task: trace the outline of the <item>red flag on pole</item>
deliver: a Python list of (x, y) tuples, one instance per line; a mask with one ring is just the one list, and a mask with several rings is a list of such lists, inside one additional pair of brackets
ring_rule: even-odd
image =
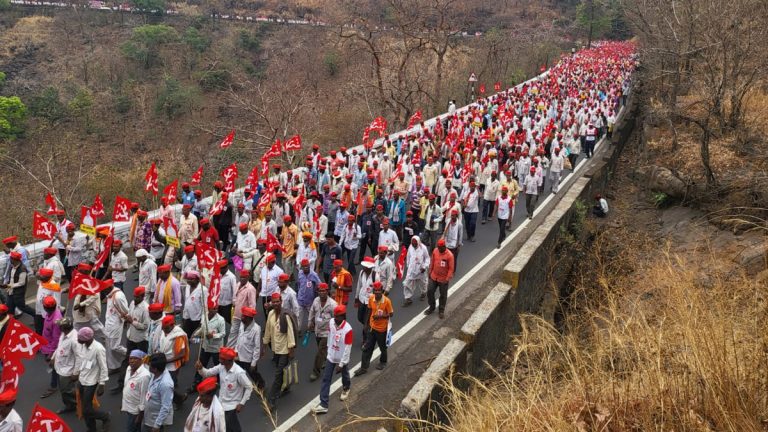
[(201, 165), (196, 172), (192, 175), (190, 183), (191, 185), (195, 186), (200, 184), (202, 179), (203, 171), (203, 166)]
[(220, 199), (212, 205), (212, 206), (209, 213), (212, 215), (217, 215), (219, 214), (225, 209), (226, 205), (226, 201), (222, 199)]
[(208, 291), (208, 301), (213, 303), (218, 306), (218, 303), (221, 291), (221, 278), (220, 269), (218, 265), (213, 265), (213, 272), (209, 286)]
[[(113, 234), (111, 231), (110, 234), (104, 241), (103, 244), (103, 248), (99, 254), (94, 264), (94, 269), (99, 269), (104, 264), (111, 253), (112, 244), (113, 240)], [(70, 288), (70, 295), (72, 291)]]
[(20, 379), (24, 372), (23, 364), (19, 361), (10, 359), (2, 359), (3, 368), (2, 373), (0, 376), (0, 393), (12, 389), (18, 389)]
[(246, 186), (250, 187), (250, 189), (255, 191), (258, 185), (259, 177), (259, 173), (260, 167), (256, 164), (249, 173), (246, 180)]
[(482, 94), (480, 95), (485, 94), (486, 89), (484, 84), (480, 84), (479, 87), (479, 93)]
[(19, 362), (23, 360), (33, 359), (38, 350), (47, 344), (48, 342), (45, 338), (39, 335), (17, 320), (13, 316), (9, 316), (7, 321), (5, 334), (0, 344), (0, 358), (14, 362)]
[(176, 179), (166, 186), (163, 190), (164, 195), (167, 199), (169, 204), (175, 202), (177, 198), (178, 184), (178, 179)]
[(418, 109), (410, 118), (408, 124), (408, 128), (410, 128), (422, 122), (422, 111)]
[(155, 163), (153, 162), (151, 166), (147, 172), (145, 176), (145, 192), (152, 192), (154, 196), (158, 194), (158, 171)]
[(387, 126), (387, 120), (382, 117), (376, 117), (372, 122), (369, 127), (370, 132), (371, 131), (377, 131), (381, 137), (382, 136), (385, 135)]
[(224, 178), (224, 190), (230, 193), (235, 190), (235, 181), (238, 177), (238, 171), (236, 163), (232, 163), (232, 164), (223, 170), (220, 175)]
[(272, 158), (274, 157), (278, 157), (281, 155), (282, 149), (281, 141), (278, 138), (264, 155), (262, 158), (262, 162), (266, 157), (267, 160)]
[(49, 215), (54, 215), (57, 210), (57, 205), (55, 199), (51, 193), (50, 192), (45, 196), (45, 201), (49, 208), (46, 213)]
[(70, 427), (55, 413), (43, 407), (36, 403), (26, 431), (27, 432), (72, 432)]
[(497, 81), (494, 85), (494, 90), (497, 92), (501, 91), (501, 82), (499, 82)]
[(107, 286), (104, 282), (89, 275), (75, 271), (72, 275), (72, 283), (69, 292), (69, 299), (73, 298), (77, 295), (93, 295), (98, 293), (107, 288)]
[(49, 240), (53, 239), (56, 232), (56, 226), (40, 213), (36, 211), (33, 214), (33, 237), (38, 239), (45, 240)]
[(90, 209), (91, 213), (94, 218), (104, 217), (106, 215), (102, 200), (99, 194), (97, 194), (94, 200), (94, 202)]
[(300, 194), (296, 199), (294, 203), (294, 214), (297, 222), (299, 218), (303, 209), (303, 208), (307, 201), (304, 192), (303, 188), (302, 187)]
[(370, 129), (371, 128), (367, 127), (364, 129), (363, 138), (363, 143), (367, 143), (369, 141), (370, 137)]
[(233, 129), (221, 142), (219, 146), (222, 149), (229, 147), (233, 142), (235, 135), (235, 130)]
[(270, 232), (272, 231), (267, 230), (267, 251), (270, 252), (274, 252), (275, 249), (279, 249), (281, 252), (285, 252), (283, 247), (275, 236)]
[(113, 212), (113, 216), (112, 218), (113, 222), (126, 222), (131, 219), (130, 208), (132, 203), (129, 199), (119, 196), (116, 196)]
[(218, 266), (216, 265), (221, 258), (221, 253), (214, 247), (208, 244), (200, 242), (195, 243), (195, 252), (198, 260), (198, 264), (200, 268), (208, 268), (206, 269), (218, 268)]
[(407, 248), (405, 246), (401, 246), (401, 248), (400, 255), (396, 264), (397, 276), (400, 280), (403, 276), (403, 274), (407, 252)]
[(295, 135), (288, 140), (284, 142), (284, 150), (287, 151), (301, 150), (302, 143), (300, 135)]
[(172, 218), (167, 217), (163, 217), (162, 219), (165, 232), (167, 237), (171, 237), (178, 238), (178, 230), (177, 226), (175, 222)]
[(268, 180), (269, 170), (269, 159), (266, 154), (261, 158), (261, 167), (260, 165), (261, 173), (261, 177), (265, 179), (266, 180)]

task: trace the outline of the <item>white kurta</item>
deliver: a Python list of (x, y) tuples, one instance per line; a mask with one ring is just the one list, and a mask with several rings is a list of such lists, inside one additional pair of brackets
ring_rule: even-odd
[(123, 328), (124, 320), (123, 316), (128, 313), (128, 304), (124, 293), (118, 288), (113, 288), (113, 290), (107, 298), (107, 306), (105, 316), (105, 324), (104, 329), (106, 337), (106, 347), (107, 366), (109, 370), (119, 369), (127, 353), (127, 349), (122, 343)]

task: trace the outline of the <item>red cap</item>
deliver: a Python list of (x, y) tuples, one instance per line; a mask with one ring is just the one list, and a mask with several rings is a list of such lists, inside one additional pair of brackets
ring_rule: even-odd
[(355, 216), (351, 214), (349, 215), (348, 215), (347, 219), (349, 220), (347, 221), (354, 222), (355, 220)]
[(207, 304), (208, 311), (215, 310), (216, 310), (218, 306), (217, 302), (212, 299), (208, 299)]
[(202, 225), (209, 224), (210, 222), (208, 218), (203, 218), (200, 220), (200, 224)]
[(123, 243), (121, 239), (113, 239), (113, 241), (112, 245), (115, 246), (121, 247)]
[(157, 267), (157, 272), (170, 272), (171, 268), (171, 265), (169, 264), (164, 264)]
[(336, 259), (333, 261), (333, 265), (336, 266), (341, 266), (343, 265), (343, 261), (340, 259)]
[(334, 316), (345, 315), (346, 313), (346, 306), (342, 305), (338, 305), (333, 309)]
[(54, 297), (49, 295), (50, 296), (46, 296), (42, 301), (42, 304), (44, 308), (50, 308), (55, 307), (57, 303), (55, 298)]
[(217, 262), (219, 268), (223, 268), (228, 267), (228, 263), (229, 264), (227, 259), (223, 259)]
[(285, 215), (283, 218), (284, 222), (291, 222), (292, 220), (291, 216), (289, 215)]
[(279, 292), (275, 292), (271, 294), (271, 299), (274, 300), (281, 300), (282, 297), (280, 293)]
[(77, 270), (81, 271), (85, 271), (88, 272), (92, 270), (92, 266), (88, 263), (84, 262), (82, 262), (77, 265)]
[(164, 304), (162, 303), (153, 303), (148, 306), (148, 311), (151, 312), (156, 313), (163, 312), (164, 308)]
[(374, 290), (382, 289), (383, 287), (381, 281), (375, 281), (372, 285)]
[(12, 403), (16, 401), (17, 395), (17, 387), (13, 386), (9, 386), (9, 388), (1, 393), (0, 394), (0, 405), (7, 405)]
[(44, 254), (49, 254), (54, 255), (58, 253), (58, 249), (53, 247), (47, 247), (43, 249)]
[(210, 377), (203, 379), (196, 387), (198, 394), (208, 393), (215, 390), (217, 386), (217, 376), (210, 376)]
[(2, 243), (5, 244), (16, 242), (18, 241), (18, 237), (16, 236), (10, 236), (2, 240)]
[(247, 269), (242, 269), (240, 272), (240, 276), (243, 277), (250, 277), (250, 271)]
[(137, 296), (144, 295), (146, 291), (146, 289), (145, 287), (140, 285), (141, 286), (137, 286), (134, 290), (134, 296)]
[(222, 347), (219, 352), (219, 358), (225, 360), (234, 360), (237, 354), (235, 350), (233, 348), (227, 347)]
[(7, 313), (8, 311), (8, 307), (4, 304), (0, 304), (0, 313)]
[(243, 209), (245, 208), (245, 204), (241, 202), (237, 204), (237, 208), (239, 209)]
[(301, 260), (300, 265), (303, 266), (308, 266), (310, 262), (309, 261), (309, 260), (305, 258)]
[(377, 247), (379, 252), (384, 251), (384, 252), (388, 251), (388, 247), (385, 245), (381, 245)]
[(283, 273), (278, 276), (278, 281), (289, 281), (290, 279), (290, 275), (286, 274), (287, 273)]
[(162, 318), (162, 326), (164, 327), (170, 325), (175, 325), (175, 317), (172, 315), (167, 315)]
[(437, 246), (445, 246), (446, 244), (445, 239), (439, 239), (437, 243)]
[(276, 260), (276, 256), (273, 254), (269, 254), (266, 259), (268, 263), (275, 262)]
[(217, 181), (214, 182), (214, 187), (217, 188), (221, 188), (223, 187), (223, 183), (222, 182), (217, 180)]
[(327, 291), (328, 289), (328, 284), (323, 282), (322, 282), (318, 284), (318, 291)]
[(188, 245), (184, 247), (184, 253), (194, 252), (195, 248), (195, 246), (193, 245)]
[(242, 223), (239, 225), (239, 229), (242, 231), (243, 230), (247, 230), (248, 228), (248, 224), (246, 223)]
[(254, 317), (257, 313), (256, 309), (246, 306), (241, 308), (241, 312), (242, 316), (250, 317)]
[(38, 272), (38, 273), (40, 276), (48, 278), (53, 276), (54, 272), (53, 269), (47, 268), (40, 268)]

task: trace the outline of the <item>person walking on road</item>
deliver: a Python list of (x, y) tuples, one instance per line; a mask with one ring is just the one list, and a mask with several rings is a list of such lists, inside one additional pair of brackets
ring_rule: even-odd
[(125, 414), (126, 419), (125, 430), (128, 432), (140, 432), (143, 418), (147, 393), (152, 376), (148, 369), (143, 366), (143, 360), (146, 355), (146, 353), (138, 349), (131, 351), (128, 357), (129, 367), (124, 376), (124, 386), (122, 390), (122, 402), (121, 409)]
[(334, 317), (328, 323), (329, 332), (327, 342), (327, 359), (323, 373), (321, 385), (320, 398), (320, 403), (316, 406), (312, 408), (313, 413), (318, 414), (328, 413), (329, 398), (331, 382), (334, 374), (342, 374), (342, 391), (340, 395), (340, 400), (345, 401), (349, 395), (351, 384), (348, 369), (352, 347), (354, 333), (350, 325), (346, 320), (346, 307), (343, 305), (339, 305), (334, 308), (333, 313)]
[(80, 345), (75, 368), (79, 374), (78, 381), (79, 402), (82, 407), (83, 418), (88, 432), (96, 432), (96, 421), (100, 419), (104, 431), (110, 430), (110, 414), (93, 406), (94, 395), (103, 395), (108, 376), (106, 350), (102, 344), (94, 340), (94, 331), (87, 326), (78, 330), (78, 341)]
[(291, 315), (282, 311), (282, 299), (279, 292), (276, 292), (271, 295), (271, 309), (265, 325), (265, 331), (263, 340), (263, 344), (269, 346), (274, 354), (272, 361), (275, 368), (273, 381), (268, 396), (268, 407), (270, 411), (274, 412), (277, 400), (281, 395), (283, 382), (283, 373), (286, 368), (294, 357), (295, 353), (296, 342), (294, 330), (295, 327)]
[(326, 358), (328, 345), (327, 340), (329, 332), (329, 323), (332, 317), (337, 304), (328, 294), (328, 286), (325, 282), (318, 285), (318, 296), (314, 299), (309, 312), (309, 331), (315, 333), (315, 338), (318, 348), (314, 361), (313, 370), (309, 378), (311, 382), (318, 379), (323, 369)]
[[(219, 395), (219, 400), (223, 409), (226, 422), (226, 432), (238, 432), (242, 431), (238, 416), (251, 396), (253, 385), (246, 371), (233, 361), (238, 354), (234, 349), (227, 347), (222, 347), (218, 354), (221, 363), (209, 369), (203, 367), (203, 363), (197, 362), (195, 366), (200, 375), (207, 378), (217, 376), (220, 384)], [(206, 393), (204, 383), (211, 380), (203, 380), (198, 386), (198, 392), (202, 398)], [(224, 432), (218, 430), (215, 432)]]
[(390, 299), (383, 295), (383, 287), (380, 281), (375, 281), (373, 287), (373, 294), (369, 297), (368, 304), (370, 318), (368, 323), (369, 331), (365, 342), (363, 346), (362, 360), (361, 367), (355, 372), (355, 376), (359, 376), (367, 373), (374, 348), (378, 345), (381, 352), (380, 359), (377, 369), (382, 370), (386, 367), (387, 361), (387, 349), (386, 338), (388, 329), (389, 321), (393, 315), (393, 307)]
[(497, 248), (500, 248), (502, 243), (506, 237), (507, 225), (510, 221), (512, 217), (514, 208), (514, 200), (508, 193), (508, 187), (504, 185), (501, 189), (501, 195), (496, 200), (497, 214), (497, 218), (499, 226), (499, 234), (497, 242)]
[[(238, 422), (235, 430), (231, 426), (229, 417), (223, 402), (216, 396), (217, 382), (216, 377), (209, 377), (198, 384), (196, 388), (198, 396), (184, 424), (184, 432), (212, 432), (237, 431), (241, 430)], [(237, 420), (236, 415), (233, 419)]]
[(152, 376), (149, 385), (145, 398), (146, 399), (143, 419), (143, 423), (146, 431), (153, 432), (160, 432), (167, 426), (173, 425), (173, 417), (174, 381), (166, 367), (166, 356), (162, 353), (155, 353), (150, 357), (149, 364), (149, 370)]
[(530, 175), (527, 176), (523, 185), (523, 189), (526, 195), (526, 207), (528, 218), (531, 219), (533, 218), (534, 209), (536, 201), (538, 197), (538, 179), (536, 175), (536, 167), (530, 167)]
[(238, 356), (237, 364), (247, 372), (256, 385), (258, 389), (263, 389), (265, 385), (264, 380), (258, 371), (258, 362), (261, 358), (262, 338), (262, 331), (260, 326), (254, 320), (257, 313), (256, 308), (246, 306), (241, 309), (242, 330), (238, 335), (236, 343), (234, 346)]
[(64, 407), (58, 410), (56, 414), (63, 414), (69, 412), (75, 411), (76, 407), (75, 391), (74, 390), (78, 373), (75, 367), (79, 348), (77, 332), (73, 328), (72, 320), (68, 318), (62, 318), (57, 324), (61, 331), (57, 348), (51, 359), (52, 366), (59, 377), (58, 387)]
[(444, 312), (446, 307), (448, 294), (448, 283), (453, 277), (455, 270), (455, 263), (453, 254), (447, 247), (445, 241), (442, 239), (437, 242), (437, 247), (432, 253), (429, 274), (430, 281), (427, 295), (429, 307), (423, 314), (428, 315), (433, 313), (435, 309), (435, 292), (439, 289), (440, 302), (438, 311), (440, 319), (444, 318)]

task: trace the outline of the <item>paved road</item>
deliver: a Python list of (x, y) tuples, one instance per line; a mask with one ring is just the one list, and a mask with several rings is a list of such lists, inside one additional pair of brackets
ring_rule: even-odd
[[(297, 354), (299, 365), (300, 383), (292, 387), (292, 391), (279, 400), (276, 421), (278, 426), (319, 394), (320, 381), (309, 382), (308, 378), (310, 374), (316, 349), (313, 339), (307, 347), (298, 347)], [(62, 405), (58, 394), (42, 400), (38, 399), (48, 386), (49, 378), (42, 357), (26, 363), (26, 372), (21, 381), (22, 393), (16, 405), (17, 410), (26, 423), (35, 403), (40, 402), (44, 407), (54, 410), (60, 409)], [(498, 234), (498, 224), (495, 219), (483, 225), (478, 221), (476, 243), (466, 242), (461, 250), (455, 280), (459, 279), (495, 247)], [(394, 306), (393, 331), (397, 329), (425, 310), (427, 301), (419, 301), (417, 297), (410, 307), (402, 308), (403, 294), (399, 280), (392, 289), (391, 298)], [(264, 414), (254, 395), (240, 415), (241, 424), (248, 430), (259, 431), (272, 431), (275, 427)], [(120, 408), (121, 399), (120, 395), (111, 395), (107, 392), (100, 400), (103, 408), (111, 412), (113, 416), (113, 430), (118, 431), (123, 430)], [(361, 324), (357, 322), (355, 309), (351, 309), (348, 319), (355, 331), (356, 340), (352, 354), (352, 365), (359, 363), (361, 358), (360, 342)], [(191, 395), (183, 409), (174, 413), (174, 424), (168, 431), (183, 431), (183, 425), (193, 401)], [(267, 354), (260, 360), (259, 367), (260, 373), (264, 376), (268, 387), (272, 380), (273, 369), (270, 360), (272, 354)], [(514, 227), (518, 226), (526, 216), (524, 198), (521, 194), (518, 200), (513, 223)], [(192, 364), (188, 364), (180, 375), (180, 388), (189, 388), (194, 374)], [(72, 427), (73, 431), (85, 430), (84, 423), (71, 413), (61, 417)], [(137, 283), (133, 280), (136, 274), (130, 274), (126, 283), (126, 292), (130, 301), (133, 289)], [(393, 373), (392, 370), (377, 371), (373, 366), (367, 374)], [(264, 318), (259, 307), (257, 321), (263, 328)], [(113, 375), (107, 385), (107, 390), (114, 385), (115, 378)], [(31, 326), (31, 318), (24, 316), (23, 321)], [(199, 352), (197, 346), (193, 346), (193, 357)], [(426, 319), (439, 319), (436, 313)], [(545, 199), (546, 195), (539, 198), (539, 203)], [(352, 390), (355, 391), (353, 378)]]

